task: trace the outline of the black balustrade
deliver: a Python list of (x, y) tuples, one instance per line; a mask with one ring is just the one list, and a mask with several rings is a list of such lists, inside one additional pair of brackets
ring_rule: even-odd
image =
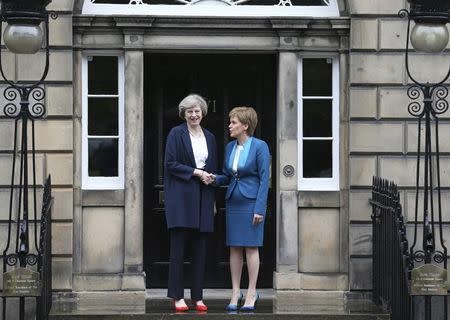
[[(9, 219), (8, 239), (2, 255), (3, 269), (3, 273), (20, 268), (26, 268), (38, 273), (38, 294), (29, 297), (25, 294), (19, 292), (17, 295), (2, 295), (2, 320), (8, 320), (8, 315), (17, 314), (20, 320), (25, 319), (25, 311), (26, 302), (31, 298), (36, 298), (36, 320), (47, 320), (52, 304), (52, 273), (51, 268), (52, 264), (51, 247), (51, 241), (52, 233), (51, 229), (52, 209), (53, 200), (51, 190), (51, 177), (49, 176), (45, 182), (43, 190), (43, 197), (40, 224), (37, 223), (39, 219), (34, 219), (35, 225), (34, 231), (35, 239), (39, 239), (34, 248), (32, 248), (27, 253), (15, 250), (16, 245), (13, 244), (14, 241), (12, 235), (14, 232), (13, 224), (20, 223)], [(19, 240), (18, 248), (20, 248), (20, 236), (15, 238)], [(13, 300), (19, 301), (18, 306), (13, 303)]]
[(411, 297), (409, 293), (409, 277), (412, 266), (408, 243), (406, 236), (406, 230), (400, 202), (400, 196), (396, 184), (374, 176), (372, 188), (372, 198), (370, 201), (372, 208), (373, 246), (373, 299), (375, 303), (391, 313), (392, 320), (411, 320)]
[(40, 275), (41, 288), (40, 289), (40, 295), (37, 299), (36, 312), (36, 320), (47, 320), (52, 304), (52, 248), (51, 244), (52, 234), (52, 207), (53, 201), (51, 189), (51, 177), (49, 176), (46, 181), (44, 187), (43, 201), (41, 214), (40, 235), (39, 248), (38, 271)]

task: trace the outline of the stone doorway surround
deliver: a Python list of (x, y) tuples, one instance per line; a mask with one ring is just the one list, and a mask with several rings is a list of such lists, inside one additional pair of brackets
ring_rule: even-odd
[[(288, 164), (297, 170), (297, 71), (299, 54), (305, 52), (331, 52), (339, 56), (341, 73), (341, 119), (346, 119), (346, 75), (348, 51), (349, 18), (294, 18), (210, 18), (116, 17), (84, 16), (75, 14), (73, 18), (74, 42), (74, 116), (74, 153), (74, 213), (73, 292), (80, 303), (91, 301), (97, 305), (103, 302), (145, 307), (145, 284), (143, 271), (143, 128), (143, 68), (145, 52), (246, 53), (274, 52), (278, 54), (277, 98), (276, 112), (277, 130), (277, 159), (272, 163), (276, 165), (277, 221), (277, 259), (274, 277), (274, 289), (282, 293), (291, 290), (298, 293), (300, 299), (314, 297), (342, 302), (344, 292), (348, 290), (348, 192), (346, 150), (346, 138), (341, 141), (341, 191), (329, 193), (319, 192), (299, 192), (297, 188), (297, 175), (285, 176), (282, 171)], [(81, 61), (87, 52), (107, 53), (112, 51), (124, 53), (125, 64), (125, 190), (81, 190)], [(299, 259), (309, 259), (301, 251), (307, 241), (299, 232), (303, 224), (308, 225), (309, 213), (301, 218), (302, 207), (311, 209), (314, 214), (314, 207), (327, 208), (336, 223), (329, 226), (338, 237), (338, 242), (333, 248), (339, 251), (337, 260), (329, 271), (312, 266), (304, 273)], [(105, 239), (95, 231), (98, 224), (105, 224), (111, 229), (116, 231), (116, 237)], [(341, 137), (347, 137), (346, 121), (341, 120)], [(97, 243), (107, 244), (98, 248)], [(107, 257), (113, 257), (111, 262)]]

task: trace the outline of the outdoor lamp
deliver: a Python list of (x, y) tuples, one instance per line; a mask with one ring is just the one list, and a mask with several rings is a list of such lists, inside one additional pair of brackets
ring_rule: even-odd
[(434, 53), (443, 51), (446, 47), (448, 43), (449, 37), (448, 29), (445, 24), (427, 23), (419, 23), (414, 26), (411, 32), (411, 36), (410, 37), (412, 46), (418, 51), (430, 53)]
[(6, 47), (12, 52), (29, 54), (36, 53), (42, 46), (44, 37), (44, 33), (39, 25), (46, 20), (46, 16), (48, 13), (45, 8), (52, 0), (3, 0), (1, 4), (1, 19), (7, 23), (3, 36)]
[(410, 36), (412, 46), (418, 51), (434, 53), (443, 51), (447, 46), (449, 39), (449, 33), (446, 25), (450, 20), (450, 0), (408, 0), (410, 7), (409, 18), (415, 21), (415, 25), (412, 29)]

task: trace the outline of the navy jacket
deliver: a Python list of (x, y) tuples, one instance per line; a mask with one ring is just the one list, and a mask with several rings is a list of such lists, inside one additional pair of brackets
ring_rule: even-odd
[[(196, 166), (191, 142), (186, 122), (171, 129), (168, 135), (166, 144), (164, 166), (164, 182), (166, 219), (168, 228), (181, 227), (198, 229), (202, 232), (212, 232), (214, 225), (214, 211), (215, 191), (212, 186), (205, 186), (198, 177), (192, 175)], [(217, 169), (217, 147), (214, 135), (203, 127), (208, 149), (208, 157), (206, 163), (205, 171), (209, 172), (216, 173)]]
[(234, 189), (239, 187), (239, 190), (245, 198), (256, 199), (254, 213), (262, 215), (266, 214), (267, 201), (269, 182), (270, 152), (267, 144), (262, 140), (253, 137), (248, 156), (244, 166), (237, 168), (237, 173), (235, 174), (230, 166), (230, 157), (233, 149), (237, 142), (234, 140), (228, 143), (225, 150), (225, 156), (223, 168), (223, 175), (216, 175), (216, 185), (224, 185), (228, 184), (226, 199), (229, 199)]

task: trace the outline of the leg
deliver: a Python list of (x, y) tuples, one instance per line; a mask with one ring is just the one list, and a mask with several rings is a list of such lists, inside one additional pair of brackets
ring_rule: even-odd
[(170, 230), (170, 259), (168, 281), (168, 292), (167, 296), (176, 300), (183, 300), (181, 304), (184, 304), (183, 270), (184, 254), (184, 246), (186, 235), (186, 230), (182, 228), (174, 228)]
[(240, 296), (240, 285), (243, 263), (243, 247), (230, 247), (230, 267), (232, 283), (232, 296), (230, 302), (233, 305), (237, 304), (238, 300)]
[(245, 301), (245, 306), (253, 306), (255, 302), (256, 298), (256, 286), (259, 270), (260, 261), (259, 256), (259, 251), (258, 247), (246, 247), (246, 255), (247, 265), (249, 277), (249, 285)]
[(191, 298), (192, 300), (201, 302), (203, 298), (203, 286), (205, 270), (206, 256), (206, 244), (208, 233), (200, 232), (194, 229), (192, 236), (192, 277)]

